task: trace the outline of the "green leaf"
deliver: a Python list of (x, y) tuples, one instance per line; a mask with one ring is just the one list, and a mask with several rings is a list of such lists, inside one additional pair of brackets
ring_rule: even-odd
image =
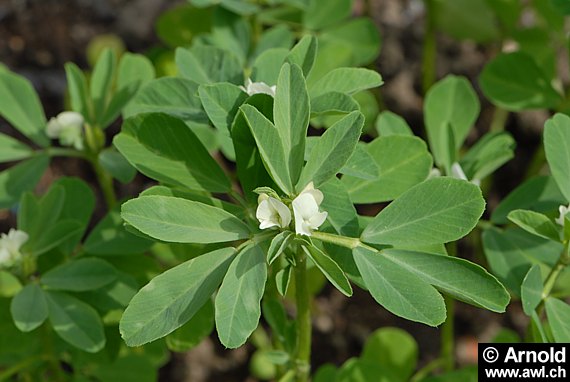
[(115, 268), (107, 262), (103, 260), (95, 258), (82, 258), (77, 260), (66, 263), (52, 269), (43, 275), (40, 280), (42, 285), (50, 289), (79, 292), (97, 289), (116, 281), (117, 275)]
[(485, 202), (478, 187), (470, 183), (452, 178), (443, 177), (428, 180), (415, 186), (403, 194), (379, 213), (363, 232), (361, 236), (363, 241), (376, 244), (407, 245), (411, 237), (417, 244), (421, 243), (427, 245), (455, 241), (469, 233), (475, 226), (485, 207)]
[(270, 265), (281, 255), (295, 236), (292, 232), (288, 231), (283, 231), (276, 235), (272, 240), (269, 248), (267, 252), (267, 263)]
[(142, 232), (156, 239), (168, 242), (185, 243), (211, 243), (231, 241), (248, 238), (250, 234), (248, 227), (240, 220), (233, 215), (219, 208), (210, 206), (205, 204), (175, 197), (155, 196), (144, 196), (128, 201), (122, 205), (121, 215), (124, 220)]
[(530, 234), (520, 229), (509, 229), (502, 231), (494, 228), (484, 230), (482, 237), (484, 251), (488, 262), (491, 269), (501, 282), (505, 284), (514, 295), (518, 296), (520, 292), (520, 286), (528, 270), (533, 265), (538, 263), (541, 267), (542, 271), (546, 274), (557, 261), (563, 248), (562, 244), (541, 238)]
[(493, 41), (499, 38), (500, 31), (497, 25), (497, 21), (491, 6), (490, 2), (483, 0), (435, 0), (429, 12), (433, 12), (434, 22), (438, 28), (455, 39), (464, 40), (471, 40), (481, 43)]
[(185, 324), (166, 336), (166, 342), (169, 349), (175, 352), (186, 352), (196, 346), (214, 330), (214, 307), (212, 301), (207, 301), (186, 324)]
[(343, 176), (342, 181), (354, 203), (374, 203), (392, 200), (398, 197), (409, 189), (427, 178), (432, 167), (432, 160), (424, 141), (417, 137), (399, 136), (389, 136), (378, 138), (365, 146), (367, 152), (373, 158), (380, 175), (373, 180), (358, 178), (351, 176)]
[(239, 105), (240, 107), (249, 96), (237, 86), (229, 83), (215, 83), (217, 84), (201, 85), (199, 88), (200, 99), (205, 110), (212, 124), (221, 132), (229, 133), (231, 130), (231, 126), (234, 119), (239, 110)]
[(560, 300), (553, 298), (548, 298), (545, 303), (546, 312), (552, 333), (556, 342), (561, 343), (565, 343), (570, 342), (570, 305)]
[(383, 256), (390, 261), (426, 282), (432, 285), (442, 292), (450, 295), (464, 302), (496, 312), (504, 312), (510, 298), (509, 294), (500, 282), (480, 266), (463, 259), (455, 257), (395, 249), (386, 249), (379, 252), (378, 256)]
[(547, 160), (554, 178), (560, 190), (565, 197), (567, 201), (570, 201), (570, 179), (568, 175), (570, 172), (570, 116), (558, 113), (545, 123), (544, 134), (544, 147)]
[(23, 332), (29, 332), (42, 325), (48, 316), (48, 308), (45, 294), (38, 284), (34, 283), (30, 283), (19, 292), (11, 301), (10, 310), (15, 324), (18, 329)]
[(211, 46), (203, 46), (197, 45), (189, 49), (179, 47), (176, 50), (176, 62), (181, 76), (196, 82), (201, 85), (210, 83), (227, 82), (239, 85), (243, 84), (243, 72), (240, 64), (237, 58), (230, 52)]
[(318, 248), (314, 246), (301, 246), (306, 254), (332, 284), (342, 293), (348, 297), (352, 296), (352, 288), (346, 276), (337, 263), (326, 254)]
[(235, 248), (224, 248), (200, 256), (196, 258), (185, 262), (163, 273), (153, 279), (134, 296), (122, 317), (119, 328), (122, 336), (128, 346), (139, 346), (165, 336), (183, 325), (190, 320), (209, 299), (222, 280), (235, 254)]
[(114, 51), (108, 47), (101, 53), (93, 70), (90, 83), (90, 93), (93, 103), (95, 119), (104, 127), (102, 123), (111, 97), (111, 89), (115, 75), (116, 61), (116, 57)]
[(560, 241), (560, 235), (557, 228), (550, 218), (540, 213), (532, 211), (522, 210), (513, 210), (508, 215), (509, 220), (528, 232), (537, 236), (555, 241)]
[(44, 112), (37, 94), (30, 82), (23, 77), (7, 70), (0, 70), (0, 98), (2, 101), (0, 104), (0, 115), (4, 118), (18, 130), (23, 134), (42, 147), (48, 146), (50, 142), (45, 133), (45, 129), (47, 124)]
[(292, 267), (290, 266), (286, 266), (286, 267), (278, 271), (275, 277), (276, 279), (276, 287), (278, 291), (278, 293), (282, 296), (286, 296), (292, 273)]
[(93, 115), (93, 107), (89, 93), (86, 76), (76, 64), (70, 62), (65, 64), (65, 68), (68, 87), (72, 110), (82, 115), (86, 121), (92, 124), (95, 123)]
[(561, 95), (551, 86), (550, 81), (542, 70), (530, 56), (522, 52), (502, 53), (486, 64), (479, 78), (479, 82), (484, 95), (495, 104), (508, 110), (515, 111), (539, 108), (553, 108), (562, 101)]
[[(253, 55), (256, 58), (265, 52), (272, 49), (279, 49), (288, 50), (292, 47), (294, 40), (293, 34), (287, 25), (279, 24), (271, 28), (270, 28), (263, 32), (256, 45)], [(280, 68), (281, 64), (277, 66)]]
[(222, 344), (229, 348), (236, 348), (244, 344), (247, 339), (257, 327), (261, 314), (260, 302), (264, 292), (267, 275), (267, 267), (264, 253), (258, 245), (252, 244), (243, 249), (232, 262), (225, 276), (215, 299), (215, 318), (218, 335)]
[(419, 353), (417, 341), (407, 332), (401, 329), (393, 327), (386, 327), (375, 331), (367, 337), (360, 359), (366, 361), (381, 365), (388, 368), (403, 381), (408, 381), (416, 368)]
[(567, 203), (565, 198), (560, 192), (554, 180), (551, 176), (542, 176), (529, 179), (521, 184), (501, 201), (499, 205), (496, 207), (491, 216), (491, 221), (495, 224), (507, 224), (507, 214), (516, 209), (520, 209), (533, 210), (539, 212), (548, 212), (557, 209), (559, 205)]
[(0, 297), (12, 297), (19, 293), (22, 288), (22, 285), (16, 276), (9, 272), (5, 270), (0, 270)]
[(180, 120), (165, 114), (152, 113), (136, 117), (131, 123), (136, 126), (136, 137), (140, 143), (157, 155), (174, 161), (184, 163), (189, 173), (199, 185), (198, 189), (202, 189), (214, 192), (227, 192), (231, 187), (230, 182), (217, 162), (211, 157), (194, 132)]
[(84, 251), (90, 254), (101, 255), (118, 255), (137, 254), (146, 251), (154, 242), (135, 235), (127, 231), (124, 226), (124, 223), (120, 215), (120, 210), (117, 206), (107, 214), (95, 227), (90, 233), (84, 243), (83, 247)]
[(207, 117), (202, 108), (198, 94), (198, 85), (196, 82), (182, 78), (164, 77), (149, 82), (141, 89), (129, 104), (123, 111), (123, 116), (126, 118), (142, 113), (153, 113), (151, 112), (165, 113), (183, 120), (186, 122), (199, 123), (207, 123)]
[(296, 184), (299, 179), (304, 161), (305, 143), (309, 121), (310, 109), (309, 98), (304, 77), (300, 68), (296, 65), (284, 64), (281, 70), (277, 84), (274, 106), (274, 114), (275, 127), (281, 139), (286, 158), (288, 158), (288, 165), (291, 183)]
[(315, 36), (305, 35), (301, 39), (291, 50), (289, 54), (286, 58), (286, 62), (292, 65), (295, 64), (302, 69), (302, 74), (306, 77), (308, 76), (315, 62), (317, 51), (317, 40)]
[(10, 162), (27, 158), (33, 155), (33, 150), (24, 144), (13, 138), (7, 135), (0, 133), (0, 163)]
[(367, 180), (373, 180), (379, 177), (379, 169), (373, 156), (369, 154), (364, 144), (357, 144), (353, 153), (346, 163), (340, 171), (341, 173), (349, 176)]
[[(448, 153), (451, 145), (456, 151), (461, 147), (470, 130), (478, 117), (480, 110), (479, 98), (466, 78), (449, 75), (430, 88), (426, 96), (424, 107), (424, 118), (428, 137), (431, 150), (438, 165), (443, 166), (447, 169), (451, 165), (446, 158), (456, 153)], [(448, 144), (448, 126), (450, 126), (454, 140)]]
[(485, 135), (475, 143), (461, 160), (460, 163), (468, 179), (482, 179), (494, 172), (495, 170), (514, 157), (514, 150), (516, 143), (512, 136), (506, 132), (498, 132), (496, 133), (489, 133)]
[(311, 0), (304, 14), (303, 21), (304, 26), (309, 29), (316, 30), (335, 25), (350, 16), (352, 8), (352, 0)]
[(46, 155), (39, 155), (33, 157), (6, 170), (0, 173), (0, 209), (7, 208), (16, 203), (24, 192), (32, 190), (36, 186), (47, 167), (49, 163), (49, 157)]
[(102, 322), (96, 311), (89, 305), (67, 294), (58, 292), (45, 292), (49, 313), (49, 319), (52, 326), (56, 333), (64, 340), (70, 344), (80, 349), (90, 353), (94, 353), (100, 350), (105, 346), (106, 340)]
[(311, 109), (311, 116), (313, 124), (326, 126), (328, 121), (326, 120), (323, 121), (313, 119), (317, 117), (321, 117), (329, 115), (333, 115), (344, 114), (359, 110), (360, 108), (357, 102), (350, 96), (343, 93), (335, 92), (328, 92), (311, 99), (310, 107)]
[(185, 46), (191, 43), (194, 37), (201, 34), (210, 32), (212, 24), (212, 8), (203, 9), (195, 8), (188, 4), (180, 4), (161, 13), (155, 25), (156, 33), (161, 40), (171, 47)]
[(325, 196), (321, 205), (322, 210), (327, 211), (327, 220), (332, 226), (338, 234), (345, 236), (356, 237), (360, 233), (357, 212), (343, 184), (337, 178), (332, 178), (321, 186), (320, 189)]
[(38, 256), (60, 245), (73, 238), (77, 238), (84, 230), (84, 227), (81, 222), (73, 219), (65, 219), (59, 221), (54, 225), (46, 229), (38, 239), (30, 243), (30, 252), (37, 256)]
[(293, 186), (289, 172), (289, 165), (284, 147), (278, 131), (272, 123), (260, 112), (252, 106), (246, 104), (240, 107), (241, 113), (250, 129), (258, 148), (265, 167), (272, 178), (281, 189), (289, 195), (293, 195)]
[(126, 184), (130, 183), (136, 175), (136, 170), (126, 159), (123, 155), (114, 148), (108, 148), (100, 151), (98, 158), (99, 164), (116, 179), (120, 181), (121, 183)]
[(412, 136), (414, 135), (411, 129), (406, 121), (400, 116), (396, 114), (389, 111), (384, 111), (380, 113), (376, 121), (375, 126), (376, 130), (380, 136), (400, 135), (407, 136)]
[(521, 297), (523, 310), (527, 316), (531, 316), (541, 301), (542, 300), (543, 284), (540, 266), (537, 263), (530, 268), (521, 285)]
[(441, 324), (446, 319), (446, 310), (444, 300), (437, 290), (420, 278), (395, 264), (376, 251), (361, 247), (357, 247), (353, 251), (354, 258), (365, 283), (371, 294), (378, 303), (391, 312), (403, 318), (433, 326)]
[(309, 158), (303, 170), (298, 184), (296, 189), (303, 189), (311, 180), (317, 188), (331, 178), (335, 176), (346, 163), (353, 153), (361, 134), (364, 118), (360, 112), (356, 111), (349, 114), (345, 117), (326, 130), (324, 134), (319, 138), (318, 142), (312, 150)]
[[(232, 53), (239, 59), (241, 63), (245, 63), (250, 47), (251, 36), (250, 25), (246, 19), (226, 10), (221, 7), (214, 9), (213, 20), (213, 25), (209, 41), (220, 48)], [(239, 2), (238, 9), (250, 4)]]
[(280, 70), (289, 53), (289, 49), (279, 48), (273, 48), (265, 51), (258, 56), (253, 64), (251, 77), (252, 81), (259, 82), (263, 82), (270, 86), (276, 84), (277, 82)]
[(345, 93), (350, 95), (361, 91), (381, 86), (383, 83), (382, 77), (377, 72), (363, 68), (337, 68), (324, 75), (309, 88), (311, 97), (315, 97), (328, 92), (336, 92)]

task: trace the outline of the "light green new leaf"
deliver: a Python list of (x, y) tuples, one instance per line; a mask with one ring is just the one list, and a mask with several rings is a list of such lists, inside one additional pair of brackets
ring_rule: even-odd
[(567, 201), (570, 201), (570, 117), (564, 114), (558, 113), (545, 123), (544, 134), (544, 147), (547, 160), (554, 178), (563, 195), (565, 196)]
[(304, 160), (305, 144), (310, 114), (310, 109), (309, 98), (304, 77), (300, 68), (296, 65), (284, 64), (281, 70), (277, 84), (274, 106), (274, 117), (275, 127), (281, 139), (285, 154), (285, 158), (288, 158), (289, 173), (292, 184), (296, 184), (299, 179)]
[(182, 76), (199, 84), (203, 84), (223, 82), (228, 82), (239, 85), (243, 84), (243, 70), (237, 58), (232, 53), (213, 46), (196, 45), (189, 49), (179, 47), (176, 49), (175, 58), (177, 67)]
[(241, 113), (250, 129), (258, 148), (265, 167), (272, 178), (281, 189), (290, 196), (294, 191), (289, 170), (289, 164), (287, 160), (287, 155), (285, 150), (279, 133), (273, 124), (262, 114), (255, 108), (255, 107), (246, 104), (240, 107)]
[(313, 118), (317, 117), (349, 113), (351, 112), (360, 110), (359, 104), (350, 96), (346, 94), (332, 91), (333, 92), (328, 92), (311, 99), (310, 103), (311, 107), (311, 117), (315, 126), (322, 125), (326, 127), (327, 123), (326, 119), (323, 124), (322, 122)]
[(276, 235), (272, 240), (269, 248), (267, 252), (267, 263), (270, 265), (282, 254), (287, 247), (290, 242), (296, 237), (292, 232), (288, 231), (283, 231)]
[(570, 342), (570, 305), (556, 298), (548, 298), (545, 303), (545, 306), (549, 324), (555, 341), (559, 343), (565, 343)]
[(368, 180), (373, 180), (379, 177), (379, 169), (373, 156), (369, 154), (364, 144), (357, 144), (353, 153), (346, 163), (340, 171), (343, 174), (353, 177)]
[(394, 249), (384, 249), (378, 255), (384, 257), (395, 264), (435, 287), (439, 290), (469, 304), (477, 306), (496, 312), (504, 312), (510, 298), (509, 294), (496, 278), (481, 267), (464, 259), (449, 256)]
[(395, 264), (378, 252), (362, 247), (358, 247), (353, 250), (354, 258), (365, 284), (376, 301), (389, 311), (403, 318), (433, 326), (441, 324), (446, 319), (446, 310), (443, 298), (436, 289), (420, 278)]
[(51, 269), (42, 276), (40, 281), (42, 285), (49, 289), (79, 292), (97, 289), (109, 284), (115, 281), (117, 277), (116, 269), (110, 264), (103, 260), (95, 258), (83, 258), (66, 263)]
[(309, 29), (313, 30), (317, 30), (334, 25), (349, 17), (351, 13), (353, 2), (352, 0), (310, 0), (307, 8), (303, 14), (303, 25)]
[(136, 176), (136, 170), (126, 159), (122, 154), (113, 147), (102, 150), (99, 154), (98, 159), (100, 165), (116, 179), (120, 181), (121, 183), (126, 184), (130, 183)]
[(97, 121), (103, 126), (103, 121), (111, 95), (111, 89), (115, 75), (116, 63), (116, 57), (114, 51), (108, 47), (101, 53), (93, 70), (90, 83), (90, 93), (94, 109), (94, 115)]
[(207, 301), (186, 324), (177, 329), (166, 337), (166, 342), (169, 349), (176, 352), (185, 352), (195, 347), (214, 330), (214, 307), (212, 301)]
[(9, 162), (27, 158), (33, 155), (33, 150), (24, 144), (13, 138), (7, 135), (0, 133), (0, 163)]
[(372, 180), (351, 176), (345, 176), (341, 179), (354, 203), (374, 203), (392, 200), (396, 198), (413, 186), (426, 179), (432, 167), (432, 159), (427, 149), (425, 142), (419, 138), (410, 136), (389, 136), (378, 138), (365, 146), (367, 153), (373, 158), (379, 173), (378, 177)]
[(18, 329), (23, 332), (28, 332), (33, 330), (40, 326), (48, 317), (48, 308), (45, 293), (37, 283), (30, 283), (25, 287), (12, 299), (10, 307), (11, 314), (15, 324)]
[(235, 248), (223, 248), (203, 255), (183, 263), (155, 277), (134, 296), (121, 319), (119, 328), (122, 336), (128, 346), (139, 346), (165, 336), (183, 325), (195, 315), (210, 298), (222, 280), (235, 254)]
[(213, 159), (192, 130), (180, 120), (165, 114), (156, 114), (139, 115), (133, 123), (137, 125), (136, 135), (140, 143), (157, 155), (175, 161), (185, 163), (189, 173), (193, 176), (196, 182), (200, 185), (200, 189), (204, 189), (213, 192), (227, 192), (231, 187), (230, 182), (217, 162)]
[(229, 348), (236, 348), (244, 344), (247, 339), (257, 327), (261, 314), (260, 302), (264, 292), (267, 275), (267, 267), (264, 253), (258, 245), (252, 244), (243, 249), (232, 262), (225, 276), (215, 299), (215, 318), (218, 335), (222, 344)]
[(477, 141), (461, 159), (460, 164), (468, 179), (482, 179), (493, 172), (509, 160), (514, 157), (514, 150), (516, 143), (512, 136), (506, 132), (487, 133)]
[(212, 124), (221, 132), (229, 133), (231, 129), (231, 125), (235, 117), (239, 110), (239, 106), (242, 105), (249, 95), (237, 86), (229, 83), (215, 83), (217, 84), (200, 85), (199, 90), (200, 100)]
[(49, 140), (45, 133), (45, 129), (47, 124), (44, 112), (37, 94), (30, 82), (23, 77), (7, 70), (0, 70), (0, 111), (0, 116), (4, 117), (7, 121), (23, 134), (39, 145), (45, 147), (49, 145)]
[[(232, 53), (239, 59), (241, 63), (245, 63), (248, 54), (250, 49), (251, 33), (250, 23), (244, 18), (233, 12), (228, 11), (222, 7), (218, 7), (214, 9), (213, 18), (213, 23), (211, 33), (208, 40), (214, 45), (224, 50)], [(252, 4), (250, 4), (240, 1), (236, 8), (239, 9)], [(223, 0), (223, 2), (228, 2), (228, 0)], [(233, 2), (236, 0), (230, 0)]]
[(92, 124), (95, 123), (93, 116), (93, 105), (92, 105), (87, 82), (85, 75), (79, 67), (73, 63), (66, 63), (65, 68), (68, 87), (72, 110), (81, 114), (87, 122)]
[(0, 209), (7, 208), (16, 203), (24, 192), (33, 190), (43, 174), (49, 163), (49, 157), (46, 155), (39, 155), (33, 157), (6, 170), (0, 173)]
[(323, 31), (319, 38), (319, 47), (325, 48), (319, 50), (330, 49), (337, 53), (347, 51), (349, 54), (349, 61), (338, 66), (363, 66), (372, 62), (378, 55), (380, 51), (380, 36), (377, 28), (369, 18), (355, 18), (339, 26), (334, 26)]
[(318, 142), (312, 150), (309, 158), (303, 170), (296, 188), (303, 189), (309, 182), (313, 181), (316, 188), (336, 175), (352, 155), (359, 140), (364, 122), (364, 117), (360, 112), (356, 111), (347, 115), (325, 131), (325, 132), (318, 140)]
[(283, 49), (288, 51), (294, 43), (294, 37), (292, 32), (287, 25), (279, 24), (271, 28), (270, 28), (263, 32), (256, 45), (253, 55), (254, 59), (270, 49)]
[(396, 114), (389, 111), (384, 111), (378, 115), (375, 125), (376, 130), (380, 136), (401, 135), (408, 136), (412, 136), (414, 135), (410, 127), (406, 121), (400, 116)]
[(479, 81), (483, 93), (495, 104), (508, 110), (515, 111), (539, 108), (553, 108), (562, 101), (562, 97), (552, 86), (547, 76), (530, 55), (522, 52), (514, 52), (512, 53), (502, 53), (486, 64), (480, 76)]
[(560, 236), (557, 228), (550, 218), (540, 213), (526, 210), (513, 210), (508, 215), (508, 219), (526, 231), (537, 236), (554, 241), (560, 241)]
[(306, 77), (308, 76), (315, 62), (317, 51), (317, 47), (318, 45), (316, 37), (311, 35), (304, 35), (301, 39), (291, 50), (289, 54), (286, 58), (286, 62), (298, 65), (302, 70), (303, 75)]
[(16, 295), (22, 289), (22, 285), (18, 278), (11, 273), (5, 270), (0, 270), (0, 297), (10, 298)]
[(361, 237), (363, 241), (376, 244), (406, 245), (411, 240), (417, 243), (427, 245), (455, 241), (469, 233), (474, 227), (484, 211), (485, 203), (479, 188), (471, 183), (453, 178), (442, 177), (428, 180), (415, 186), (403, 194), (379, 213), (365, 229)]
[(301, 246), (306, 254), (325, 276), (340, 292), (349, 297), (352, 296), (353, 291), (349, 281), (344, 273), (337, 263), (326, 254), (318, 248), (314, 246)]
[(144, 196), (128, 201), (122, 205), (121, 216), (126, 222), (145, 234), (162, 241), (180, 243), (212, 243), (232, 241), (248, 238), (250, 234), (248, 227), (240, 220), (233, 215), (219, 208), (197, 202), (175, 197), (157, 196)]
[(64, 293), (56, 292), (45, 292), (49, 313), (49, 319), (52, 326), (56, 333), (64, 340), (70, 344), (80, 349), (90, 353), (94, 353), (100, 350), (105, 346), (106, 340), (103, 325), (99, 316), (92, 307), (76, 298)]
[(542, 300), (543, 284), (540, 266), (537, 263), (530, 268), (521, 285), (521, 297), (523, 310), (527, 316), (531, 316), (541, 301)]
[(271, 86), (276, 84), (277, 82), (280, 70), (289, 53), (289, 50), (284, 48), (273, 48), (265, 51), (258, 56), (253, 64), (251, 78), (255, 82), (263, 82)]
[[(427, 94), (424, 106), (425, 122), (430, 147), (436, 161), (440, 165), (447, 166), (446, 159), (449, 155), (450, 146), (459, 149), (462, 145), (479, 114), (480, 106), (477, 95), (466, 78), (449, 75), (431, 87)], [(448, 144), (448, 125), (452, 130), (454, 141)]]
[(313, 84), (309, 89), (311, 97), (315, 97), (331, 91), (349, 94), (350, 95), (365, 90), (381, 86), (383, 83), (382, 77), (377, 72), (363, 68), (337, 68), (326, 74)]
[(278, 293), (282, 296), (286, 296), (292, 273), (292, 266), (289, 265), (284, 268), (278, 271), (275, 277), (276, 286)]

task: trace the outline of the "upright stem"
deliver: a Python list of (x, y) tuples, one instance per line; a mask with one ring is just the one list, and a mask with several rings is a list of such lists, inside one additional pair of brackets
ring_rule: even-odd
[[(444, 297), (447, 313), (447, 320), (442, 324), (441, 341), (441, 357), (443, 361), (443, 367), (445, 371), (452, 371), (454, 364), (454, 323), (455, 303), (454, 299), (446, 295)], [(457, 256), (457, 251), (456, 242), (448, 243), (448, 251), (450, 256)]]
[(295, 362), (296, 364), (296, 382), (304, 382), (308, 381), (310, 370), (311, 339), (312, 333), (310, 306), (310, 296), (307, 282), (306, 255), (300, 251), (297, 257), (297, 263), (295, 267), (295, 288), (297, 308), (297, 315), (296, 319), (297, 327), (297, 349)]
[(436, 62), (437, 50), (436, 41), (435, 24), (433, 8), (433, 0), (425, 0), (425, 30), (423, 50), (422, 61), (422, 90), (425, 95), (435, 81), (436, 75)]
[(492, 132), (499, 132), (504, 131), (506, 122), (509, 115), (509, 111), (497, 106), (494, 111), (493, 118), (491, 123), (490, 130)]
[(540, 316), (544, 307), (544, 302), (550, 295), (555, 285), (558, 278), (562, 272), (570, 263), (570, 254), (568, 251), (568, 243), (565, 243), (563, 250), (557, 262), (548, 275), (545, 281), (542, 294), (542, 300), (536, 310), (539, 316)]
[(115, 205), (117, 200), (115, 194), (113, 186), (113, 180), (109, 173), (107, 172), (100, 166), (98, 158), (92, 158), (91, 163), (104, 196), (105, 201), (109, 209), (112, 209)]

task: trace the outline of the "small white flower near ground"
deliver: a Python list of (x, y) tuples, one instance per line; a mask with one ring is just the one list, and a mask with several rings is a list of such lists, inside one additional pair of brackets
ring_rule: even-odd
[(245, 86), (240, 86), (240, 89), (247, 93), (250, 96), (257, 94), (266, 94), (275, 97), (276, 86), (270, 86), (263, 82), (253, 82), (248, 78), (245, 83)]
[(75, 112), (65, 111), (50, 119), (45, 130), (49, 138), (55, 139), (59, 139), (60, 144), (63, 146), (72, 146), (78, 150), (83, 150), (83, 129), (84, 119), (82, 115)]
[[(456, 162), (452, 164), (451, 169), (451, 173), (450, 175), (454, 178), (469, 181), (462, 168), (458, 162)], [(478, 179), (472, 179), (470, 182), (478, 186), (480, 186), (480, 180)]]
[(313, 230), (317, 230), (325, 221), (328, 213), (319, 211), (320, 205), (324, 197), (321, 191), (314, 188), (313, 181), (306, 186), (306, 187), (292, 202), (295, 221), (295, 229), (297, 234), (311, 236)]
[(564, 227), (565, 217), (570, 211), (570, 205), (568, 206), (560, 205), (559, 208), (559, 217), (555, 219), (555, 222), (563, 227)]
[(18, 230), (14, 229), (10, 229), (7, 235), (5, 232), (0, 235), (0, 267), (9, 267), (13, 265), (18, 262), (21, 257), (20, 249), (24, 243), (28, 241), (29, 235), (25, 232)]
[(288, 207), (284, 203), (277, 199), (269, 196), (266, 194), (261, 194), (258, 199), (258, 207), (256, 211), (256, 217), (260, 223), (259, 228), (264, 229), (274, 227), (286, 228), (291, 223), (291, 213)]

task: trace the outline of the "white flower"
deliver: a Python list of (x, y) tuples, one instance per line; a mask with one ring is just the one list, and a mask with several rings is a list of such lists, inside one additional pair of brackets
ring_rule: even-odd
[(64, 146), (72, 146), (78, 150), (83, 150), (83, 128), (84, 120), (82, 115), (78, 113), (66, 111), (59, 114), (55, 117), (52, 117), (49, 121), (46, 128), (47, 136), (53, 139), (59, 139), (60, 144)]
[(560, 205), (559, 208), (559, 212), (560, 214), (558, 218), (554, 220), (556, 221), (555, 222), (563, 227), (564, 227), (565, 217), (570, 211), (570, 205), (568, 206)]
[(23, 244), (27, 241), (29, 237), (28, 234), (22, 231), (14, 229), (10, 229), (7, 235), (5, 232), (0, 235), (0, 266), (10, 267), (19, 260), (21, 256), (20, 249)]
[(292, 203), (295, 220), (295, 229), (297, 234), (311, 236), (312, 231), (318, 229), (324, 222), (327, 216), (327, 212), (319, 212), (319, 207), (323, 199), (323, 195), (321, 191), (314, 188), (313, 182), (310, 182), (305, 188), (293, 201)]
[(270, 86), (263, 82), (253, 82), (248, 78), (245, 83), (245, 86), (240, 86), (240, 89), (247, 93), (250, 96), (257, 94), (266, 94), (275, 97), (276, 86)]
[(429, 175), (428, 174), (428, 179), (436, 178), (441, 176), (441, 171), (437, 168), (435, 167), (431, 169)]
[[(454, 162), (451, 167), (451, 173), (450, 175), (454, 178), (469, 181), (462, 168), (458, 162)], [(474, 179), (470, 182), (478, 186), (480, 185), (480, 180), (478, 179)]]
[(256, 212), (256, 216), (260, 223), (259, 229), (264, 229), (272, 227), (276, 227), (285, 228), (291, 223), (291, 213), (288, 207), (284, 203), (277, 199), (269, 196), (266, 194), (261, 194), (258, 199), (258, 207)]

